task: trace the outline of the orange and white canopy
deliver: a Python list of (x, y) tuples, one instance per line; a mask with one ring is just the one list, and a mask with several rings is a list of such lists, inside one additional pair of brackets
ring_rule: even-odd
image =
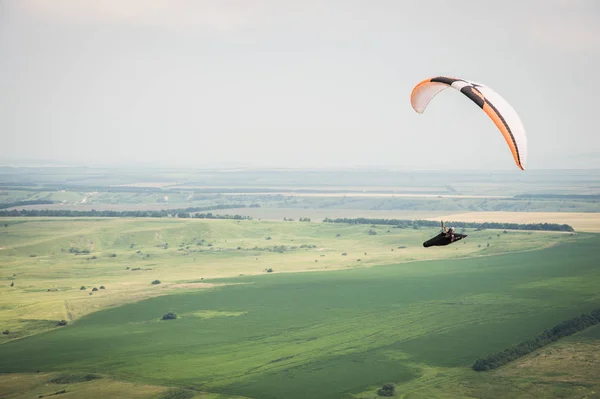
[(423, 113), (430, 102), (438, 93), (449, 87), (456, 89), (478, 105), (493, 121), (504, 137), (518, 167), (524, 171), (527, 161), (527, 139), (522, 121), (517, 113), (510, 104), (503, 99), (498, 93), (484, 85), (460, 79), (440, 76), (423, 80), (415, 86), (411, 94), (411, 105), (416, 112)]

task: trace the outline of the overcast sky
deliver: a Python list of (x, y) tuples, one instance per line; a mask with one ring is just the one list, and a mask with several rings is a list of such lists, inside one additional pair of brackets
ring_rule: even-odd
[(490, 119), (468, 99), (452, 89), (441, 93), (421, 116), (410, 107), (409, 97), (414, 84), (435, 75), (454, 76), (487, 84), (501, 94), (521, 115), (529, 140), (528, 169), (600, 167), (600, 133), (597, 122), (600, 93), (600, 2), (596, 0), (445, 1), (345, 0), (45, 0), (0, 0), (0, 160), (23, 159), (94, 165), (335, 167), (344, 166), (392, 166), (411, 169), (508, 169), (520, 174), (502, 137)]

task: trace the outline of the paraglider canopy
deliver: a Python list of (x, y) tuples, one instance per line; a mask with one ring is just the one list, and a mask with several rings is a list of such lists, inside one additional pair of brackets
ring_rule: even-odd
[(505, 139), (517, 165), (521, 170), (525, 169), (527, 162), (527, 139), (522, 121), (514, 108), (497, 93), (488, 87), (481, 84), (461, 79), (440, 76), (423, 80), (414, 87), (411, 96), (411, 105), (416, 112), (423, 113), (432, 99), (439, 93), (447, 88), (452, 87), (474, 102), (478, 106), (490, 117)]

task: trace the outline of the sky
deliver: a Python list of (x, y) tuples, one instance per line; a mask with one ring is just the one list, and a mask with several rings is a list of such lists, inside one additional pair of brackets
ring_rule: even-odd
[(419, 81), (433, 76), (446, 75), (484, 83), (502, 95), (519, 113), (528, 134), (528, 169), (600, 168), (600, 135), (596, 116), (600, 89), (600, 3), (596, 0), (523, 0), (512, 2), (473, 0), (442, 1), (348, 0), (85, 0), (0, 0), (0, 163), (34, 162), (96, 166), (217, 167), (278, 167), (295, 168), (372, 167), (377, 168), (507, 170), (520, 173), (499, 130), (484, 113), (458, 91), (446, 90), (435, 97), (424, 114), (415, 113), (410, 104), (410, 92)]

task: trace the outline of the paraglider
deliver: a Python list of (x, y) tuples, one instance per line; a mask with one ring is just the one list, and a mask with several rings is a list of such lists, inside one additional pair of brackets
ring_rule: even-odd
[(443, 220), (441, 223), (442, 231), (438, 235), (423, 243), (423, 247), (440, 246), (445, 246), (458, 241), (462, 239), (467, 237), (467, 235), (458, 233), (455, 232), (454, 227), (450, 227), (450, 229), (446, 229), (444, 225)]
[(525, 170), (527, 162), (527, 139), (522, 121), (514, 108), (497, 93), (488, 87), (481, 84), (461, 79), (441, 76), (423, 80), (414, 87), (410, 98), (413, 109), (420, 114), (424, 112), (431, 100), (439, 93), (450, 86), (460, 92), (472, 101), (484, 111), (500, 131), (507, 143), (516, 164), (521, 170)]

